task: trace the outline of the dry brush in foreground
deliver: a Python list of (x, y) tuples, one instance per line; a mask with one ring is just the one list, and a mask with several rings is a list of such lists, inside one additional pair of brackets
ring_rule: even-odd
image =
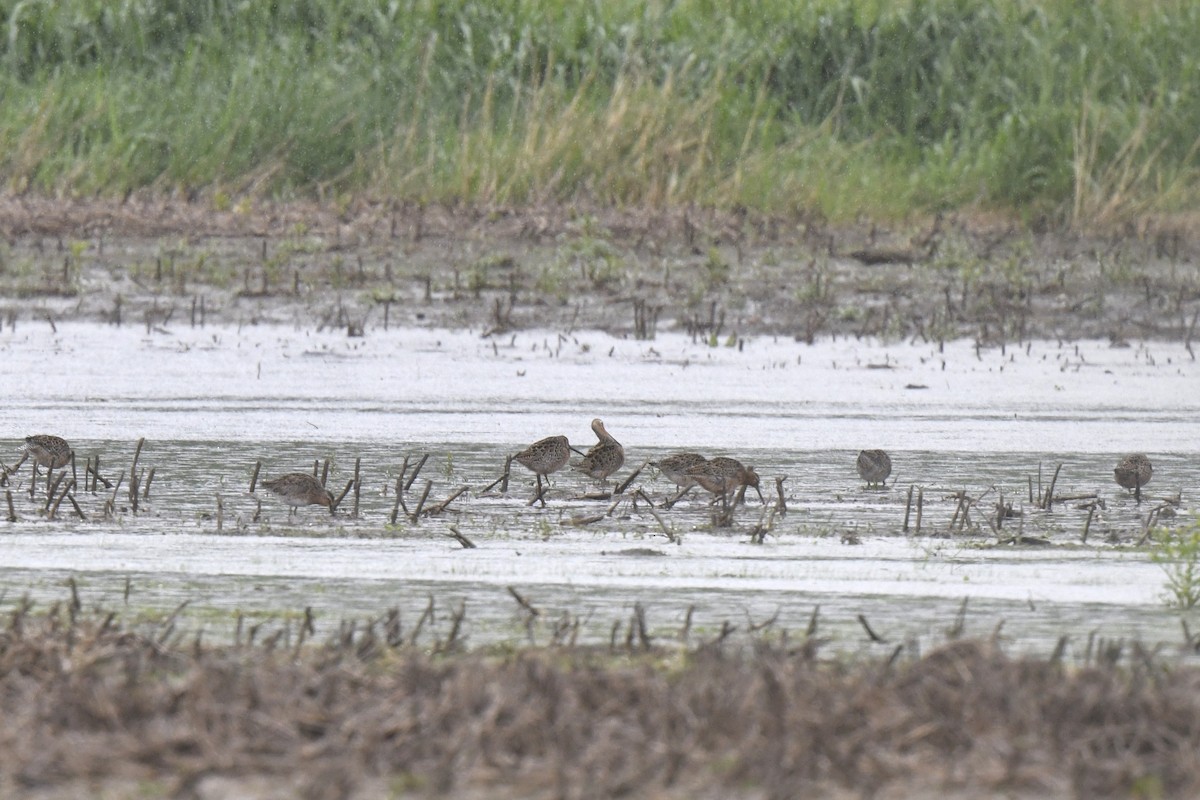
[(1200, 789), (1200, 668), (1113, 645), (1085, 666), (1007, 654), (992, 642), (958, 640), (915, 659), (825, 659), (813, 643), (794, 649), (764, 643), (748, 650), (710, 646), (689, 651), (613, 652), (567, 648), (430, 656), (381, 624), (344, 628), (331, 642), (283, 647), (279, 636), (233, 645), (209, 645), (173, 636), (173, 622), (148, 631), (68, 607), (35, 613), (24, 605), (8, 614), (0, 638), (0, 796), (69, 797), (67, 786), (137, 786), (137, 796), (214, 797), (217, 781), (253, 796), (331, 797), (469, 795), (574, 798), (622, 796), (689, 797), (911, 796), (913, 790), (955, 796), (1194, 796)]

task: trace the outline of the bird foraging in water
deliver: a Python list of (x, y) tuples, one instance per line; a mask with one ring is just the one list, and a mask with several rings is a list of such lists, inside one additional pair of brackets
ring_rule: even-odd
[(657, 468), (662, 475), (677, 485), (680, 489), (679, 493), (672, 499), (664, 503), (664, 507), (671, 507), (697, 484), (696, 478), (688, 474), (688, 470), (706, 462), (705, 457), (693, 452), (674, 453), (650, 464)]
[(56, 469), (67, 465), (70, 461), (72, 451), (68, 443), (60, 436), (44, 435), (32, 435), (25, 438), (25, 451), (26, 455), (33, 458), (35, 465)]
[[(567, 437), (562, 435), (547, 437), (532, 444), (513, 457), (518, 463), (535, 473), (537, 480), (537, 492), (533, 500), (539, 500), (544, 508), (546, 504), (543, 495), (542, 478), (560, 469), (565, 466), (573, 449), (569, 444)], [(549, 482), (547, 477), (547, 487)]]
[(1115, 481), (1122, 487), (1134, 490), (1135, 501), (1141, 502), (1141, 488), (1150, 482), (1153, 472), (1151, 462), (1145, 454), (1130, 454), (1121, 458), (1114, 470)]
[(622, 445), (608, 433), (602, 421), (597, 418), (592, 421), (591, 427), (598, 437), (598, 442), (584, 456), (575, 469), (603, 483), (624, 464), (624, 451)]
[(745, 466), (738, 460), (727, 457), (718, 457), (688, 469), (687, 475), (693, 478), (702, 489), (727, 500), (729, 494), (738, 489), (748, 487), (754, 488), (759, 495), (761, 501), (765, 502), (759, 487), (759, 476), (753, 468)]
[(877, 449), (861, 450), (858, 455), (856, 464), (858, 473), (862, 479), (866, 481), (868, 488), (885, 486), (885, 481), (890, 475), (892, 466), (890, 457), (885, 451)]
[[(70, 463), (72, 455), (72, 451), (69, 444), (62, 438), (58, 436), (45, 434), (26, 436), (22, 457), (9, 472), (15, 472), (24, 462), (28, 458), (32, 458), (33, 462), (32, 468), (31, 493), (38, 477), (37, 469), (39, 465), (51, 470), (63, 467)], [(47, 477), (47, 492), (49, 492), (50, 477), (48, 472)]]
[(278, 498), (290, 506), (289, 517), (301, 505), (321, 505), (329, 508), (330, 514), (334, 514), (334, 500), (332, 495), (320, 482), (317, 478), (308, 473), (292, 472), (271, 480), (263, 480), (262, 485)]

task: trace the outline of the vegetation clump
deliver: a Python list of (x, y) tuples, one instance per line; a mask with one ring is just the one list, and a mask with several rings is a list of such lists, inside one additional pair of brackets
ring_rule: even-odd
[(1194, 207), (1200, 182), (1194, 159), (1200, 120), (1200, 7), (1189, 3), (1110, 0), (1088, 3), (981, 0), (824, 0), (810, 4), (631, 0), (608, 3), (425, 2), (363, 3), (317, 0), (275, 5), (226, 0), (0, 4), (0, 97), (1, 179), (17, 192), (121, 195), (144, 186), (191, 196), (205, 191), (219, 210), (240, 208), (234, 196), (317, 196), (342, 205), (350, 192), (421, 202), (452, 201), (486, 206), (585, 201), (602, 205), (658, 207), (685, 204), (820, 214), (829, 219), (885, 218), (973, 205), (1023, 214), (1031, 221), (1096, 226)]
[(1166, 578), (1166, 604), (1188, 611), (1200, 604), (1200, 516), (1196, 516), (1190, 524), (1171, 527), (1163, 527), (1156, 530), (1151, 558), (1163, 568)]
[(239, 631), (235, 644), (215, 645), (178, 633), (174, 617), (129, 628), (112, 614), (84, 611), (76, 601), (36, 613), (25, 603), (10, 610), (0, 640), (0, 793), (87, 787), (89, 794), (133, 780), (137, 796), (211, 796), (218, 781), (233, 781), (231, 796), (251, 796), (260, 777), (273, 792), (289, 786), (305, 797), (443, 795), (487, 787), (490, 796), (610, 797), (619, 794), (665, 797), (858, 796), (894, 792), (907, 796), (998, 791), (1029, 797), (1193, 796), (1200, 787), (1200, 671), (1136, 649), (1129, 659), (1121, 643), (1101, 643), (1075, 668), (1046, 658), (1008, 656), (992, 641), (955, 640), (928, 653), (844, 661), (823, 659), (815, 640), (794, 649), (764, 641), (747, 650), (718, 639), (683, 653), (634, 639), (606, 650), (569, 646), (493, 653), (418, 647), (393, 613), (359, 625), (344, 623), (325, 643), (303, 638), (315, 621), (306, 611), (296, 643), (291, 629)]

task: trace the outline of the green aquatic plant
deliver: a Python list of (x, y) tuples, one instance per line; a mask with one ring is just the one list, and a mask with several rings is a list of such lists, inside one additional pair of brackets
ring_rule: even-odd
[(1182, 609), (1191, 609), (1200, 604), (1200, 515), (1196, 515), (1190, 523), (1173, 528), (1160, 528), (1155, 531), (1151, 560), (1160, 566), (1166, 575), (1165, 598), (1168, 605)]

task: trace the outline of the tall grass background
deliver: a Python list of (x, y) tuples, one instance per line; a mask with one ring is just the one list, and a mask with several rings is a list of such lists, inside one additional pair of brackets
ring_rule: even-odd
[(225, 0), (3, 0), (0, 4), (0, 179), (9, 192), (118, 195), (143, 187), (215, 198), (374, 195), (415, 201), (507, 205), (565, 202), (658, 207), (689, 203), (851, 217), (895, 218), (949, 208), (987, 209), (1075, 227), (1101, 226), (1194, 207), (1200, 190), (1200, 4), (1166, 1), (997, 0), (626, 1), (310, 0), (276, 4)]

